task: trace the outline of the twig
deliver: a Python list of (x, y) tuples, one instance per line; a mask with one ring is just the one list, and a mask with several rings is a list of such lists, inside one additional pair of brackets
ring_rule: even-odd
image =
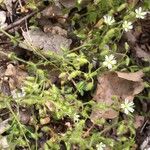
[(9, 25), (3, 29), (3, 30), (7, 31), (19, 25), (26, 20), (33, 16), (37, 13), (38, 13), (38, 11), (34, 11), (36, 12), (33, 12), (18, 20)]
[(144, 129), (148, 122), (148, 120), (146, 120), (140, 131), (140, 133), (142, 133)]
[(94, 128), (95, 125), (93, 123), (92, 126), (85, 132), (83, 136), (84, 138), (88, 136), (89, 136), (90, 131)]

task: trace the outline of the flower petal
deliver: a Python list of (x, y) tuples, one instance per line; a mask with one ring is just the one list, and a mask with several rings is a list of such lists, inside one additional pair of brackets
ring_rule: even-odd
[(126, 107), (124, 110), (124, 113), (128, 115), (129, 113), (128, 109)]
[(116, 60), (112, 60), (111, 62), (114, 66), (117, 62)]
[(112, 64), (109, 64), (107, 65), (108, 69), (112, 69)]
[(114, 55), (111, 54), (109, 57), (109, 61), (113, 60), (114, 59)]

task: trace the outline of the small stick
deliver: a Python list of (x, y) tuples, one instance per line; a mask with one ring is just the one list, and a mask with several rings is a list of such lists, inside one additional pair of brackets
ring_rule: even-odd
[(9, 25), (2, 30), (7, 31), (17, 26), (23, 22), (37, 13), (38, 11), (34, 12), (33, 12), (18, 20)]

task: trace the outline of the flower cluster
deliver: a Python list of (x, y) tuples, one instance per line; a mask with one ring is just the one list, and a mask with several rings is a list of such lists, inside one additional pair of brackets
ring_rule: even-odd
[[(139, 8), (135, 10), (136, 18), (143, 19), (144, 19), (147, 13), (148, 12), (144, 12), (140, 6)], [(127, 32), (128, 31), (132, 29), (133, 29), (133, 27), (132, 22), (125, 20), (122, 25), (123, 30)], [(102, 18), (104, 18), (104, 22), (108, 25), (112, 25), (115, 21), (115, 20), (112, 16), (108, 15), (106, 15)]]

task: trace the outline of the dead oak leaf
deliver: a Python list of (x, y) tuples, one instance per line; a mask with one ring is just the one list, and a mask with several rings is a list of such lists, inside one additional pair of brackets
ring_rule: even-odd
[(130, 100), (133, 100), (134, 96), (142, 91), (144, 87), (142, 80), (143, 74), (143, 72), (139, 71), (134, 73), (115, 72), (109, 72), (105, 74), (104, 74), (98, 78), (98, 82), (97, 89), (93, 97), (94, 100), (98, 103), (103, 103), (107, 105), (108, 107), (104, 110), (94, 109), (93, 107), (93, 110), (91, 114), (91, 120), (94, 121), (95, 121), (100, 118), (111, 119), (112, 119), (118, 116), (118, 112), (112, 109), (112, 107), (110, 108), (113, 104), (114, 102), (112, 99), (113, 96), (115, 96), (119, 99), (125, 100), (126, 98), (130, 98)]

